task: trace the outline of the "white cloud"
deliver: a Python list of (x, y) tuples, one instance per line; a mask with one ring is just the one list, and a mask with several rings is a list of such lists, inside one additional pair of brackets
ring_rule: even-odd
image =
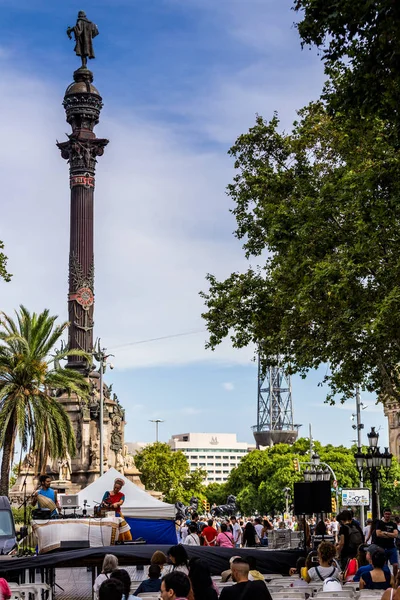
[(229, 392), (234, 390), (235, 388), (234, 384), (231, 382), (226, 382), (222, 384), (222, 386), (225, 390)]
[[(247, 267), (239, 242), (231, 236), (235, 226), (225, 188), (233, 176), (232, 161), (226, 155), (226, 150), (238, 134), (253, 124), (255, 112), (280, 108), (285, 114), (302, 104), (302, 94), (310, 94), (305, 73), (298, 70), (295, 80), (286, 74), (272, 77), (259, 76), (265, 66), (252, 59), (248, 65), (225, 73), (210, 72), (207, 85), (195, 81), (192, 101), (165, 107), (164, 117), (175, 111), (186, 118), (185, 127), (160, 123), (151, 114), (139, 116), (132, 106), (126, 112), (114, 105), (112, 91), (101, 89), (105, 104), (97, 136), (111, 138), (97, 169), (95, 208), (95, 246), (96, 278), (95, 333), (110, 350), (114, 349), (116, 368), (140, 368), (155, 365), (169, 365), (208, 361), (224, 364), (250, 364), (254, 349), (235, 350), (227, 340), (214, 352), (204, 350), (207, 336), (201, 314), (205, 307), (198, 293), (207, 288), (205, 274), (210, 271), (220, 278)], [(13, 278), (10, 284), (1, 284), (1, 308), (9, 312), (22, 302), (33, 311), (47, 308), (67, 319), (67, 277), (69, 230), (68, 166), (59, 156), (54, 139), (63, 140), (68, 129), (61, 104), (63, 90), (12, 69), (1, 61), (2, 77), (0, 84), (0, 126), (2, 133), (0, 152), (0, 175), (2, 182), (2, 210), (0, 224), (0, 239), (4, 240)], [(204, 332), (141, 344), (130, 343), (190, 331)], [(223, 2), (223, 8), (240, 24), (236, 11), (246, 12), (244, 4), (236, 2), (232, 15), (229, 3)], [(252, 1), (252, 9), (258, 9), (258, 1)], [(292, 96), (297, 85), (299, 97)]]

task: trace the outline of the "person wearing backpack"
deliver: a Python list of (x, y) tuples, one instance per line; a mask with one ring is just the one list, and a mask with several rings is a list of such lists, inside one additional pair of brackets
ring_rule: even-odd
[(339, 541), (337, 545), (337, 552), (343, 572), (345, 572), (348, 561), (357, 555), (359, 545), (364, 543), (364, 537), (361, 529), (358, 523), (353, 518), (352, 512), (348, 510), (343, 510), (338, 516), (338, 521), (340, 522), (341, 526), (339, 530)]

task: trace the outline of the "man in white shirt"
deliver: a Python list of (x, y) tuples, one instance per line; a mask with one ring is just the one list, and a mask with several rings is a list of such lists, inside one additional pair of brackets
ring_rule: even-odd
[(338, 541), (339, 524), (335, 517), (332, 517), (331, 523), (331, 527), (332, 535), (333, 535), (335, 539), (335, 543), (339, 542)]
[(259, 539), (261, 542), (262, 536), (262, 532), (263, 526), (260, 518), (257, 518), (256, 517), (254, 526)]
[(242, 538), (242, 530), (238, 522), (237, 521), (236, 517), (232, 516), (230, 519), (232, 528), (232, 531), (235, 547), (238, 548), (241, 546)]
[(188, 520), (182, 524), (180, 530), (181, 540), (183, 544), (188, 534), (188, 525), (190, 524), (190, 520)]
[(197, 533), (197, 524), (193, 523), (189, 525), (189, 532), (187, 536), (183, 542), (182, 541), (183, 545), (201, 546), (200, 545), (200, 539)]
[(365, 541), (366, 544), (369, 545), (372, 543), (372, 536), (370, 535), (372, 522), (372, 519), (367, 519), (366, 525), (367, 526), (363, 527), (363, 533)]

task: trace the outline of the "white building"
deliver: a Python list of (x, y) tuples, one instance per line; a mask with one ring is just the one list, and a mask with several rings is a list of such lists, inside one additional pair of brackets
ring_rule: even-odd
[(181, 450), (187, 457), (191, 471), (201, 468), (207, 471), (207, 477), (205, 481), (207, 484), (212, 482), (225, 483), (232, 469), (236, 467), (244, 456), (256, 447), (243, 442), (238, 442), (236, 434), (218, 433), (184, 433), (175, 435), (174, 434), (168, 443), (173, 451)]

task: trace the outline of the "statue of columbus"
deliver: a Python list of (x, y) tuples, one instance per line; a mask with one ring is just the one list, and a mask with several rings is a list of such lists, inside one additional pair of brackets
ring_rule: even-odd
[(87, 68), (87, 58), (91, 59), (95, 58), (93, 47), (93, 39), (99, 33), (96, 25), (87, 19), (84, 11), (79, 11), (77, 21), (75, 27), (68, 27), (67, 32), (68, 37), (72, 39), (71, 33), (73, 32), (74, 34), (76, 44), (74, 49), (77, 56), (80, 56), (82, 60), (82, 68)]

